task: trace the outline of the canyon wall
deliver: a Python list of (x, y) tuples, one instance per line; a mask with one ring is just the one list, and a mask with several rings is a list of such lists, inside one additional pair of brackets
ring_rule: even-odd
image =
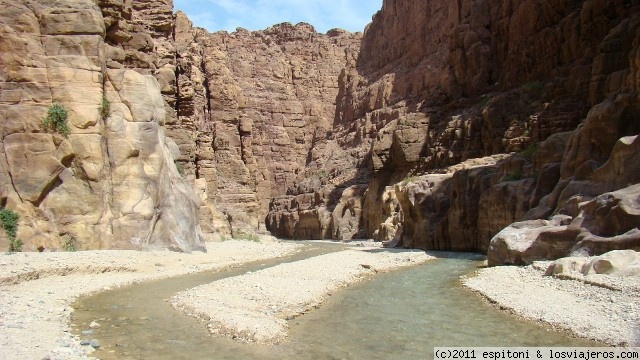
[[(172, 7), (169, 1), (160, 10), (151, 4), (135, 3), (153, 11), (125, 5), (120, 1), (102, 1), (98, 7), (93, 1), (2, 1), (0, 6), (0, 203), (20, 215), (17, 237), (23, 241), (25, 250), (70, 248), (85, 249), (111, 248), (132, 249), (165, 248), (182, 251), (204, 250), (197, 220), (199, 201), (192, 187), (179, 174), (173, 161), (180, 149), (166, 134), (165, 122), (172, 117), (161, 94), (166, 90), (151, 74), (166, 65), (171, 69), (173, 54), (170, 48), (163, 54), (157, 45), (171, 32)], [(43, 121), (54, 104), (67, 109), (69, 133), (45, 129)], [(7, 245), (3, 234), (3, 249)], [(148, 32), (152, 28), (160, 32)]]
[[(72, 1), (2, 0), (0, 24), (0, 116), (2, 145), (0, 155), (0, 203), (22, 215), (18, 234), (28, 248), (60, 248), (71, 240), (81, 248), (133, 248), (166, 247), (179, 250), (201, 249), (201, 241), (250, 236), (261, 231), (292, 239), (337, 239), (374, 238), (395, 247), (488, 252), (492, 263), (518, 263), (575, 252), (598, 252), (611, 247), (637, 247), (637, 136), (640, 131), (638, 97), (639, 5), (635, 1), (549, 1), (463, 0), (435, 2), (387, 0), (362, 34), (335, 29), (320, 35), (309, 24), (280, 24), (264, 30), (209, 33), (193, 26), (185, 14), (173, 12), (172, 0), (120, 0)], [(45, 130), (41, 123), (53, 103), (69, 109), (69, 137)], [(100, 110), (104, 99), (111, 105), (108, 114)], [(526, 247), (516, 240), (526, 233)]]
[[(386, 0), (365, 31), (356, 65), (341, 72), (333, 137), (347, 159), (351, 153), (362, 159), (353, 178), (337, 181), (344, 189), (354, 184), (367, 189), (352, 198), (361, 230), (350, 233), (386, 241), (391, 245), (429, 249), (488, 252), (491, 238), (511, 223), (529, 219), (550, 219), (555, 215), (570, 216), (557, 225), (583, 228), (586, 205), (595, 197), (637, 183), (633, 174), (638, 160), (630, 149), (636, 141), (630, 137), (640, 133), (635, 82), (638, 4), (630, 1), (516, 2), (498, 0), (427, 2)], [(274, 202), (267, 220), (272, 232), (284, 237), (303, 238), (310, 234), (338, 239), (350, 238), (317, 230), (333, 227), (331, 211), (347, 200), (340, 196), (324, 197), (325, 190), (300, 186), (290, 189), (289, 200)], [(606, 236), (620, 236), (637, 227), (637, 222), (625, 221), (626, 226), (598, 225), (616, 228)], [(571, 247), (592, 232), (573, 231), (566, 252), (578, 250)], [(622, 163), (614, 173), (621, 181), (605, 180), (611, 162)], [(341, 189), (328, 188), (339, 196)], [(600, 174), (596, 181), (591, 172)], [(549, 251), (539, 258), (552, 256)]]
[(327, 139), (332, 130), (340, 71), (355, 62), (361, 36), (336, 29), (320, 35), (308, 24), (280, 24), (262, 31), (250, 32), (240, 28), (234, 33), (220, 32), (211, 34), (192, 28), (185, 15), (177, 13), (176, 41), (178, 48), (179, 119), (198, 118), (196, 151), (185, 167), (187, 175), (195, 177), (206, 194), (207, 201), (224, 216), (214, 223), (213, 231), (224, 236), (240, 236), (265, 230), (264, 222), (271, 199), (285, 195), (288, 188), (298, 180), (314, 176), (315, 170), (310, 164), (319, 156), (325, 156)]

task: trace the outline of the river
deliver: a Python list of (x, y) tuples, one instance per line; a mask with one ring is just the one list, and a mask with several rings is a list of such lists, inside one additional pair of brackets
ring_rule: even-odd
[[(470, 273), (482, 263), (467, 254), (435, 253), (440, 259), (417, 266), (375, 276), (371, 279), (337, 292), (320, 308), (290, 321), (291, 330), (289, 339), (276, 346), (262, 346), (240, 343), (230, 339), (212, 337), (200, 321), (176, 312), (166, 300), (177, 292), (219, 279), (258, 270), (284, 262), (289, 262), (347, 248), (348, 244), (310, 243), (303, 252), (285, 258), (257, 262), (222, 271), (188, 275), (129, 286), (84, 298), (77, 302), (71, 328), (83, 339), (97, 339), (101, 346), (93, 355), (102, 359), (431, 359), (434, 346), (597, 346), (597, 343), (576, 339), (498, 310), (461, 285), (459, 277)], [(101, 326), (88, 335), (82, 334), (95, 319)]]

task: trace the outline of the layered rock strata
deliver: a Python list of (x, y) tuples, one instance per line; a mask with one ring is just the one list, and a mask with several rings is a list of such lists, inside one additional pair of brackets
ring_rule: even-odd
[(193, 29), (185, 15), (177, 13), (176, 39), (178, 51), (178, 119), (181, 124), (190, 119), (195, 119), (197, 134), (196, 150), (188, 166), (202, 188), (209, 203), (215, 204), (215, 208), (204, 211), (223, 214), (222, 221), (214, 221), (214, 231), (231, 233), (235, 236), (265, 230), (264, 223), (271, 199), (285, 195), (288, 188), (298, 180), (318, 176), (314, 164), (327, 158), (327, 140), (331, 135), (338, 93), (338, 78), (342, 69), (354, 64), (361, 35), (335, 30), (320, 35), (308, 24), (280, 24), (262, 31), (252, 32), (240, 29), (233, 33), (220, 32), (209, 34), (199, 29)]

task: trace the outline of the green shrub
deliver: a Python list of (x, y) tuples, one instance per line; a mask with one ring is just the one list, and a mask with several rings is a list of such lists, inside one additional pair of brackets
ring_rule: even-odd
[(109, 100), (104, 96), (103, 95), (99, 108), (99, 113), (102, 119), (103, 119), (107, 118), (110, 114), (111, 109)]
[(530, 93), (540, 94), (544, 88), (544, 84), (541, 82), (537, 81), (533, 81), (525, 84), (524, 87), (527, 91), (532, 92)]
[(517, 181), (522, 179), (523, 178), (523, 174), (520, 172), (514, 172), (514, 173), (506, 175), (501, 179), (501, 182), (510, 181)]
[(13, 241), (10, 241), (9, 248), (9, 252), (21, 252), (22, 250), (23, 243), (22, 242), (20, 239), (13, 239)]
[(43, 127), (47, 130), (53, 131), (58, 133), (64, 136), (64, 137), (68, 137), (70, 133), (70, 130), (67, 124), (68, 114), (67, 110), (63, 106), (56, 104), (54, 104), (49, 107), (46, 118), (43, 121)]
[(257, 234), (249, 233), (239, 233), (233, 237), (235, 238), (233, 239), (239, 240), (243, 240), (256, 242), (260, 242), (259, 236)]
[(174, 163), (179, 174), (184, 178), (185, 172), (184, 164), (181, 163), (174, 160)]
[(537, 143), (533, 143), (535, 144), (531, 144), (526, 148), (519, 153), (520, 156), (530, 161), (531, 161), (533, 157), (537, 152), (539, 148), (539, 144)]
[(483, 96), (480, 100), (476, 105), (481, 108), (485, 108), (488, 104), (491, 99), (491, 98), (487, 96)]
[(63, 249), (68, 252), (75, 252), (76, 250), (76, 241), (74, 237), (69, 235), (67, 235), (66, 237), (65, 235), (65, 240), (63, 245)]
[(6, 232), (9, 239), (9, 252), (17, 252), (21, 251), (22, 245), (22, 241), (16, 238), (17, 234), (19, 215), (13, 211), (5, 208), (5, 209), (0, 210), (0, 224)]
[(407, 183), (416, 182), (414, 181), (418, 180), (418, 176), (407, 176), (400, 182), (404, 185), (409, 184)]

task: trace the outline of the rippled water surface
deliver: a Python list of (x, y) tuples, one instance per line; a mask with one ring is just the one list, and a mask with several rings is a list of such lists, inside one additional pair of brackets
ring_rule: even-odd
[(201, 322), (176, 312), (165, 300), (179, 291), (221, 278), (235, 276), (286, 261), (293, 261), (345, 248), (341, 245), (327, 244), (313, 244), (308, 251), (286, 259), (265, 261), (226, 271), (185, 276), (130, 286), (83, 299), (77, 304), (73, 322), (79, 335), (94, 319), (102, 325), (92, 335), (80, 337), (99, 339), (101, 347), (94, 355), (103, 359), (413, 359), (431, 359), (434, 346), (597, 346), (595, 343), (570, 337), (502, 312), (488, 305), (468, 289), (462, 287), (458, 278), (476, 269), (480, 262), (446, 254), (441, 259), (414, 267), (376, 276), (371, 280), (354, 285), (333, 295), (322, 307), (291, 321), (291, 338), (277, 346), (266, 347), (239, 343), (229, 339), (211, 337)]

